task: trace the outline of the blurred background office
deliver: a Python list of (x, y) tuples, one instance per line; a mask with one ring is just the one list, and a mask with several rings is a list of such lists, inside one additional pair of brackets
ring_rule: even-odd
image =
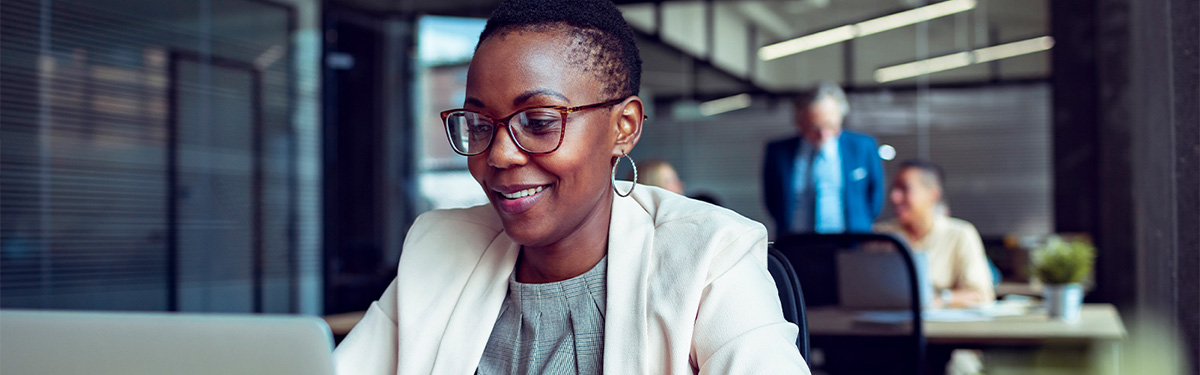
[[(3, 0), (0, 17), (0, 308), (26, 308), (293, 313), (323, 315), (363, 310), (391, 281), (409, 223), (425, 210), (487, 203), (461, 158), (449, 150), (437, 113), (463, 105), (466, 67), (494, 0), (116, 0)], [(951, 176), (942, 189), (956, 216), (973, 223), (1005, 280), (1025, 281), (1029, 241), (1053, 233), (1085, 233), (1098, 247), (1096, 270), (1086, 301), (1115, 304), (1128, 323), (1147, 316), (1162, 322), (1163, 342), (1178, 342), (1189, 373), (1200, 374), (1200, 31), (1200, 10), (1195, 0), (878, 0), (660, 1), (617, 0), (638, 37), (644, 63), (642, 94), (649, 119), (633, 159), (667, 161), (687, 181), (686, 192), (719, 195), (722, 205), (775, 228), (761, 197), (764, 148), (769, 140), (795, 135), (793, 96), (825, 80), (844, 87), (850, 108), (842, 127), (874, 137), (889, 182), (900, 160), (918, 158), (936, 162)], [(895, 217), (886, 204), (877, 221)]]

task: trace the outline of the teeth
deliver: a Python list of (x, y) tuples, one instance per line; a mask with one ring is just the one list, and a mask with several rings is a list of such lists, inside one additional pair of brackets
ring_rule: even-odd
[(515, 199), (528, 196), (533, 195), (543, 190), (543, 187), (539, 186), (539, 187), (522, 190), (513, 193), (507, 194), (502, 194), (505, 198), (510, 199)]

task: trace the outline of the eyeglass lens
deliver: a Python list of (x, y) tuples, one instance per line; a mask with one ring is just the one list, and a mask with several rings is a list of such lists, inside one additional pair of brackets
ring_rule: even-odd
[[(563, 114), (557, 110), (546, 108), (535, 108), (520, 112), (511, 118), (508, 125), (517, 145), (526, 152), (541, 153), (552, 151), (559, 145), (563, 130)], [(474, 112), (466, 111), (456, 111), (446, 117), (445, 122), (452, 145), (457, 152), (470, 155), (478, 154), (487, 149), (494, 138), (497, 127), (489, 118)]]

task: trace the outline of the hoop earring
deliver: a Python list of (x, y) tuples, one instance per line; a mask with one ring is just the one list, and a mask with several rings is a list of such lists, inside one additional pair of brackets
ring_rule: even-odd
[[(628, 197), (632, 192), (636, 186), (637, 180), (637, 171), (636, 164), (633, 159), (627, 156), (627, 153), (626, 153), (619, 157), (618, 157), (612, 168), (611, 181), (614, 191), (618, 196), (623, 197)], [(629, 190), (629, 191), (623, 194), (620, 192), (616, 185), (616, 172), (619, 162), (622, 157), (626, 158), (630, 161), (633, 172), (634, 178), (633, 184)]]

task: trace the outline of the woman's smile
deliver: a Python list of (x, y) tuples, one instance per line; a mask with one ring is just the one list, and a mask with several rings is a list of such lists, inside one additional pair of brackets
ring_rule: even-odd
[(539, 187), (521, 190), (511, 193), (501, 193), (501, 195), (510, 200), (515, 199), (521, 198), (536, 194), (542, 191), (546, 186), (537, 186)]
[(534, 184), (524, 184), (520, 185), (514, 185), (492, 186), (492, 201), (503, 213), (512, 214), (520, 214), (532, 208), (536, 203), (540, 202), (553, 186), (553, 184), (538, 185)]

